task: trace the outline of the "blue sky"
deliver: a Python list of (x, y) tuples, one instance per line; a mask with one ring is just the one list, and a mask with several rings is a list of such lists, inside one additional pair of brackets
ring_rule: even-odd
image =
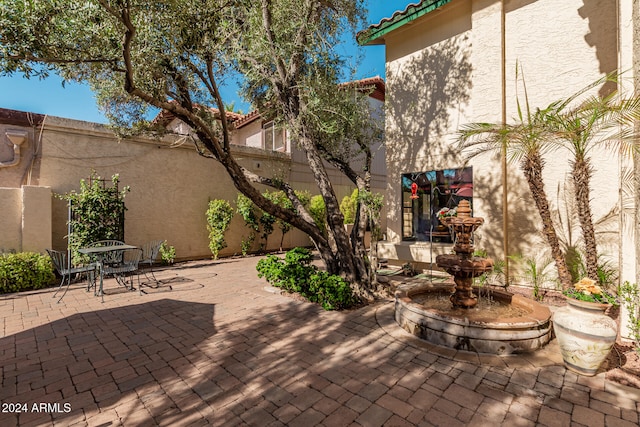
[[(63, 88), (61, 80), (56, 75), (43, 80), (34, 79), (28, 80), (17, 74), (11, 77), (0, 77), (0, 108), (5, 108), (101, 123), (106, 123), (106, 118), (97, 108), (93, 94), (88, 86), (75, 83), (67, 83)], [(384, 46), (378, 46), (358, 47), (354, 41), (346, 44), (344, 48), (351, 57), (362, 56), (357, 72), (357, 78), (364, 78), (378, 75), (384, 77)], [(367, 0), (368, 8), (368, 24), (378, 23), (382, 18), (389, 17), (397, 10), (404, 10), (411, 0)], [(225, 95), (225, 102), (236, 101), (236, 107), (247, 109), (238, 99), (231, 87)]]

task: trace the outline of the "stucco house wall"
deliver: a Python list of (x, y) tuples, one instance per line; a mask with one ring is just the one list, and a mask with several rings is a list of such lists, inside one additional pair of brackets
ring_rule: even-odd
[[(478, 245), (495, 258), (503, 258), (502, 172), (499, 156), (488, 154), (468, 160), (456, 144), (456, 133), (465, 122), (501, 122), (503, 105), (509, 122), (517, 115), (516, 96), (524, 103), (523, 87), (516, 88), (516, 66), (524, 75), (529, 102), (532, 107), (543, 107), (553, 101), (570, 95), (611, 71), (621, 69), (633, 62), (629, 51), (622, 51), (619, 43), (631, 44), (631, 12), (618, 1), (544, 0), (451, 0), (442, 6), (389, 31), (369, 43), (386, 45), (386, 98), (387, 202), (387, 242), (381, 245), (381, 256), (402, 262), (421, 262), (427, 267), (436, 254), (450, 251), (450, 244), (402, 241), (402, 231), (400, 175), (404, 173), (467, 166), (473, 167), (474, 187), (474, 214), (487, 220), (476, 236)], [(527, 186), (516, 165), (509, 165), (508, 170), (508, 215), (509, 253), (542, 256), (541, 248), (547, 248), (540, 236), (540, 220)], [(620, 192), (623, 161), (612, 153), (593, 153), (597, 169), (593, 178), (594, 217), (597, 221), (621, 206)], [(619, 214), (612, 217), (607, 227), (611, 232), (600, 249), (617, 265), (622, 266), (622, 279), (635, 280), (635, 254), (632, 233), (624, 232), (623, 216)], [(567, 154), (559, 153), (548, 159), (545, 169), (546, 188), (554, 209), (564, 211), (563, 188), (566, 184), (568, 171)], [(594, 90), (603, 94), (616, 87), (607, 85)], [(396, 17), (400, 19), (413, 11), (409, 8)], [(502, 8), (505, 4), (504, 34), (502, 30)], [(503, 34), (505, 43), (504, 60), (502, 53)], [(631, 70), (625, 77), (634, 77)], [(503, 65), (505, 85), (503, 93)]]

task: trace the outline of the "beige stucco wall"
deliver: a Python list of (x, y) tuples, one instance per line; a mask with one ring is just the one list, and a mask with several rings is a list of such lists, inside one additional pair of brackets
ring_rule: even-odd
[[(501, 2), (496, 0), (455, 0), (445, 6), (386, 35), (387, 84), (386, 136), (387, 142), (388, 244), (382, 245), (382, 256), (408, 261), (431, 262), (431, 244), (401, 242), (400, 177), (402, 173), (459, 167), (465, 164), (474, 168), (474, 214), (487, 220), (478, 234), (479, 245), (495, 257), (502, 258), (502, 191), (500, 162), (496, 155), (485, 155), (469, 160), (462, 156), (455, 142), (457, 130), (465, 123), (486, 121), (497, 123), (501, 120), (502, 103), (501, 44)], [(516, 95), (524, 102), (522, 85), (516, 90), (516, 63), (524, 73), (531, 107), (543, 107), (553, 101), (570, 95), (618, 67), (617, 26), (616, 1), (546, 0), (513, 0), (506, 2), (505, 34), (506, 104), (508, 122), (517, 116)], [(542, 256), (539, 219), (526, 184), (516, 165), (510, 165), (508, 174), (510, 253)], [(609, 153), (593, 153), (597, 169), (593, 178), (594, 219), (598, 220), (620, 206), (619, 194), (621, 170), (621, 160)], [(545, 170), (546, 188), (554, 209), (564, 211), (563, 190), (568, 172), (567, 153), (557, 153), (548, 158)], [(632, 248), (630, 233), (621, 233), (619, 217), (614, 215), (606, 228), (614, 231), (601, 240), (601, 250), (617, 264), (621, 258), (620, 241)], [(450, 246), (434, 243), (434, 254), (448, 251)], [(621, 34), (630, 31), (628, 21), (621, 24)], [(591, 93), (605, 93), (613, 87), (607, 86)], [(624, 270), (634, 261), (622, 262)]]
[[(205, 215), (209, 199), (229, 200), (234, 208), (238, 193), (224, 168), (214, 160), (199, 156), (189, 142), (178, 144), (142, 138), (118, 141), (107, 126), (55, 117), (47, 117), (37, 129), (23, 124), (0, 126), (0, 137), (4, 128), (27, 132), (30, 136), (23, 146), (21, 163), (11, 168), (0, 168), (0, 186), (14, 188), (0, 189), (0, 215), (6, 218), (0, 226), (0, 251), (35, 249), (42, 252), (46, 248), (65, 249), (68, 211), (66, 202), (51, 195), (78, 191), (80, 180), (88, 178), (94, 169), (102, 178), (110, 179), (113, 174), (119, 174), (120, 188), (131, 187), (125, 198), (125, 241), (139, 246), (150, 240), (163, 239), (176, 248), (178, 259), (210, 257)], [(304, 171), (306, 162), (303, 157), (294, 159), (287, 153), (266, 152), (262, 149), (233, 144), (233, 151), (242, 166), (266, 176), (278, 176), (298, 189), (317, 194), (311, 175), (301, 173), (294, 177), (291, 170)], [(241, 253), (241, 242), (249, 233), (242, 219), (236, 214), (225, 237), (228, 245), (219, 255), (224, 256)], [(234, 143), (261, 139), (261, 127), (259, 119), (235, 135)], [(307, 246), (312, 243), (301, 231), (293, 230), (285, 235), (283, 247)], [(279, 249), (282, 234), (277, 228), (268, 240), (268, 249)], [(350, 194), (350, 187), (337, 182), (338, 194)], [(376, 182), (384, 183), (384, 175), (377, 174)], [(257, 239), (252, 250), (261, 247)], [(337, 181), (337, 174), (333, 170), (332, 175)], [(32, 142), (37, 134), (37, 145)], [(172, 127), (181, 125), (173, 122)]]
[[(189, 144), (169, 149), (167, 145), (141, 140), (118, 143), (107, 135), (95, 136), (92, 141), (84, 130), (80, 130), (75, 137), (75, 141), (70, 141), (68, 131), (64, 130), (65, 144), (71, 142), (80, 152), (95, 157), (91, 164), (104, 178), (119, 172), (121, 184), (131, 186), (131, 192), (126, 196), (125, 239), (135, 244), (140, 244), (148, 240), (165, 239), (176, 248), (178, 257), (206, 257), (210, 255), (206, 229), (205, 212), (210, 199), (228, 199), (234, 207), (238, 193), (224, 169), (216, 161), (198, 156)], [(261, 150), (243, 147), (233, 147), (243, 166), (269, 176), (288, 176), (290, 160), (288, 156), (275, 153), (268, 155)], [(228, 247), (220, 252), (221, 257), (240, 252), (240, 241), (248, 233), (242, 220), (236, 216), (226, 235)], [(286, 235), (285, 247), (309, 244), (308, 238), (301, 233), (292, 231)], [(77, 171), (76, 179), (70, 180), (74, 184), (91, 171), (82, 160), (74, 166)], [(279, 232), (275, 231), (270, 241), (270, 249), (276, 248), (280, 239)], [(43, 175), (50, 177), (58, 176), (58, 171), (43, 171)], [(59, 140), (44, 145), (53, 148), (60, 145), (63, 141)], [(51, 162), (51, 168), (60, 167), (60, 162)]]
[[(19, 187), (1, 190), (0, 214), (11, 219), (2, 223), (0, 245), (5, 250), (23, 250), (32, 245), (62, 249), (66, 247), (66, 236), (67, 207), (65, 202), (51, 196), (51, 191), (60, 194), (79, 189), (80, 180), (88, 178), (94, 169), (101, 177), (109, 179), (115, 174), (119, 175), (121, 188), (128, 185), (132, 190), (126, 195), (125, 240), (136, 245), (157, 239), (165, 239), (176, 248), (177, 258), (197, 258), (210, 256), (206, 227), (205, 212), (210, 199), (219, 198), (231, 200), (233, 207), (238, 193), (223, 168), (213, 160), (199, 156), (189, 143), (172, 148), (169, 143), (144, 139), (136, 139), (119, 142), (106, 126), (54, 117), (48, 117), (43, 125), (40, 142), (41, 152), (31, 166), (28, 174), (23, 170), (20, 175), (29, 177), (30, 187), (19, 188), (22, 178), (18, 179), (15, 172), (0, 169), (0, 185)], [(278, 175), (288, 177), (291, 160), (287, 154), (273, 153), (267, 155), (264, 151), (247, 147), (234, 147), (242, 165), (269, 176)], [(236, 216), (227, 235), (228, 248), (220, 253), (224, 256), (240, 252), (240, 241), (246, 233), (243, 221)], [(297, 231), (292, 231), (285, 236), (284, 246), (289, 247), (309, 244), (308, 237)], [(29, 233), (21, 235), (20, 227), (23, 210), (25, 224), (39, 224), (38, 216), (48, 209), (51, 217), (47, 224), (29, 228)], [(269, 249), (276, 249), (280, 242), (280, 231), (275, 231), (269, 242)], [(42, 187), (49, 187), (48, 206), (42, 204)], [(22, 206), (21, 191), (24, 192), (26, 203)]]
[(400, 176), (404, 173), (464, 166), (464, 160), (453, 146), (453, 133), (459, 124), (466, 122), (471, 95), (471, 1), (462, 1), (446, 6), (412, 25), (406, 25), (386, 37), (386, 53), (387, 57), (386, 74), (386, 121), (385, 128), (387, 175), (387, 238), (390, 243), (381, 245), (381, 256), (386, 258), (429, 263), (431, 259), (431, 247), (436, 253), (449, 249), (439, 244), (431, 245), (427, 242), (401, 242), (401, 193)]
[(21, 251), (39, 252), (44, 253), (45, 249), (52, 247), (52, 193), (50, 187), (28, 186), (22, 186), (21, 190), (22, 194), (22, 242)]

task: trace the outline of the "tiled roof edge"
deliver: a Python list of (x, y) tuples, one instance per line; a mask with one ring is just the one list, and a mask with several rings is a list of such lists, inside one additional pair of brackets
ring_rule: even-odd
[(368, 45), (383, 44), (384, 41), (379, 40), (385, 35), (392, 31), (397, 29), (412, 21), (437, 9), (452, 1), (453, 0), (423, 0), (418, 3), (412, 3), (407, 6), (404, 11), (398, 11), (394, 13), (392, 17), (383, 19), (377, 24), (370, 25), (367, 29), (361, 31), (356, 35), (356, 39), (359, 45)]

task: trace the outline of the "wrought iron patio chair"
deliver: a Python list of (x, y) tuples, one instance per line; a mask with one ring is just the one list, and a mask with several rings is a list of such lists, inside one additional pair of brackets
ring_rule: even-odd
[(133, 279), (134, 274), (137, 275), (138, 287), (139, 292), (141, 295), (139, 272), (139, 264), (142, 254), (142, 250), (138, 248), (133, 249), (126, 249), (118, 252), (120, 255), (120, 261), (115, 264), (105, 264), (104, 269), (104, 275), (113, 275), (118, 283), (131, 290), (134, 290)]
[(54, 294), (53, 299), (58, 294), (66, 282), (67, 284), (65, 290), (58, 300), (57, 303), (61, 301), (66, 294), (70, 286), (72, 278), (79, 274), (86, 273), (88, 282), (87, 287), (87, 292), (90, 290), (91, 286), (95, 286), (95, 279), (96, 265), (92, 263), (87, 265), (77, 266), (73, 266), (66, 252), (47, 249), (49, 255), (57, 272), (61, 277), (61, 282), (58, 288)]
[(153, 265), (157, 257), (158, 257), (160, 248), (164, 240), (157, 240), (148, 242), (142, 246), (142, 257), (140, 262), (149, 266), (142, 271), (148, 281), (156, 283), (156, 286), (151, 287), (156, 287), (160, 282), (155, 276), (153, 269)]

